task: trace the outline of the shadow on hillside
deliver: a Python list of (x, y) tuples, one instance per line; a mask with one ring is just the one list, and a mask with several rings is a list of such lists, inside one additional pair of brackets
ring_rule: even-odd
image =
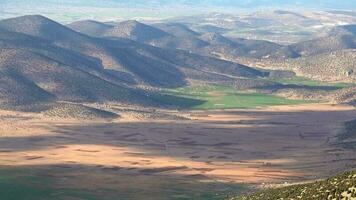
[(150, 97), (150, 98), (156, 102), (158, 102), (160, 106), (163, 106), (178, 109), (190, 109), (196, 107), (205, 103), (207, 101), (202, 100), (185, 97), (178, 96), (174, 95), (167, 94), (161, 93), (163, 94), (157, 93), (152, 93)]

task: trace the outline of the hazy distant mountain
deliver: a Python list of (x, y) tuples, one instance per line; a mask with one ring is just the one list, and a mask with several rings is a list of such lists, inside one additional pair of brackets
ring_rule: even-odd
[[(184, 86), (189, 80), (210, 81), (233, 81), (235, 77), (256, 77), (265, 76), (263, 72), (238, 64), (173, 49), (163, 49), (139, 43), (123, 38), (107, 39), (93, 38), (89, 36), (72, 30), (56, 22), (41, 16), (24, 16), (0, 21), (0, 72), (2, 76), (0, 87), (1, 105), (5, 106), (29, 105), (41, 102), (56, 102), (57, 100), (75, 102), (101, 102), (109, 101), (135, 103), (155, 103), (141, 91), (132, 88), (132, 85), (141, 84), (152, 86)], [(145, 25), (134, 22), (137, 26), (132, 26), (139, 31), (127, 32), (146, 39), (145, 31), (153, 30)], [(173, 37), (167, 33), (157, 29), (159, 33)], [(95, 27), (107, 27), (95, 22)], [(90, 25), (94, 22), (83, 22)], [(92, 26), (86, 30), (92, 30)]]
[(155, 27), (156, 27), (172, 35), (180, 38), (183, 37), (198, 37), (200, 34), (192, 30), (183, 24), (177, 23), (160, 23), (156, 24), (151, 25)]
[[(143, 8), (146, 7), (151, 8), (155, 6), (171, 6), (178, 5), (189, 6), (222, 7), (250, 8), (261, 7), (270, 7), (272, 6), (281, 7), (285, 6), (290, 7), (298, 6), (308, 8), (317, 8), (321, 9), (325, 8), (334, 9), (351, 9), (355, 8), (354, 1), (339, 1), (325, 0), (321, 1), (293, 0), (271, 0), (273, 1), (261, 0), (238, 1), (230, 0), (174, 0), (132, 0), (128, 1), (120, 0), (107, 0), (103, 2), (91, 0), (79, 0), (75, 1), (65, 0), (60, 2), (69, 6), (80, 7), (80, 6), (87, 7), (107, 7), (122, 6)], [(53, 5), (56, 1), (36, 0), (30, 3), (41, 5), (45, 5), (49, 6)], [(13, 3), (11, 4), (23, 3), (23, 0), (4, 0), (3, 4), (4, 3), (8, 4)]]
[(83, 21), (79, 21), (66, 25), (70, 28), (74, 30), (82, 33), (87, 34), (91, 36), (99, 36), (101, 35), (106, 31), (113, 27), (110, 25), (95, 21), (91, 20), (84, 20)]
[[(114, 38), (125, 38), (157, 47), (168, 49), (179, 49), (207, 56), (211, 56), (221, 58), (228, 58), (245, 57), (260, 58), (272, 55), (279, 58), (288, 58), (297, 56), (286, 48), (282, 50), (282, 46), (271, 42), (255, 40), (251, 40), (235, 38), (227, 38), (220, 34), (211, 32), (203, 33), (197, 33), (186, 26), (178, 23), (164, 23), (148, 25), (134, 21), (130, 21), (122, 22), (108, 29), (106, 24), (95, 22), (96, 26), (89, 26), (87, 21), (71, 23), (68, 27), (74, 26), (77, 31), (90, 35), (96, 32), (95, 37), (108, 37), (109, 34)], [(98, 28), (103, 27), (105, 31), (100, 34)]]
[(325, 36), (311, 40), (298, 43), (291, 46), (294, 50), (302, 55), (306, 56), (310, 55), (314, 55), (322, 53), (345, 49), (356, 49), (356, 25), (345, 25), (343, 26), (339, 26), (334, 28)]
[(168, 33), (165, 32), (159, 29), (147, 25), (134, 20), (129, 20), (131, 21), (127, 21), (121, 22), (107, 30), (102, 34), (102, 36), (109, 37), (118, 37), (130, 39), (140, 42), (144, 42), (163, 37), (168, 36)]

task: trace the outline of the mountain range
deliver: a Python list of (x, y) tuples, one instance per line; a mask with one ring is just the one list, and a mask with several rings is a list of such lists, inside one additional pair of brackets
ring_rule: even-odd
[[(22, 106), (51, 101), (88, 102), (100, 102), (111, 101), (136, 104), (155, 103), (144, 90), (138, 89), (139, 85), (159, 87), (174, 87), (187, 85), (188, 81), (231, 81), (238, 78), (253, 78), (265, 76), (264, 72), (235, 63), (214, 58), (190, 53), (185, 51), (172, 49), (168, 50), (155, 47), (123, 38), (122, 31), (107, 32), (114, 34), (101, 38), (93, 37), (80, 33), (47, 18), (35, 15), (8, 19), (0, 21), (0, 67), (2, 76), (1, 93), (1, 100), (3, 107), (10, 106)], [(132, 22), (120, 23), (130, 38), (145, 41), (156, 34), (151, 35), (141, 32), (141, 27), (145, 31), (157, 30), (145, 25), (139, 26), (139, 32), (130, 31)], [(164, 36), (169, 34), (162, 31), (157, 31)], [(111, 38), (117, 34), (122, 37)]]
[(59, 102), (81, 103), (90, 102), (114, 102), (128, 104), (166, 106), (156, 96), (156, 92), (146, 88), (168, 88), (186, 86), (195, 82), (233, 85), (238, 88), (249, 88), (274, 85), (279, 88), (278, 83), (273, 83), (263, 78), (283, 73), (273, 72), (243, 65), (236, 62), (242, 58), (264, 62), (274, 63), (283, 62), (286, 70), (293, 70), (306, 76), (316, 76), (320, 79), (328, 79), (338, 73), (337, 80), (352, 80), (355, 75), (355, 25), (344, 25), (335, 27), (321, 36), (310, 40), (288, 45), (283, 45), (268, 41), (229, 37), (218, 33), (196, 31), (184, 23), (163, 22), (152, 24), (146, 24), (133, 20), (107, 23), (90, 20), (74, 22), (65, 26), (48, 18), (38, 15), (29, 15), (20, 17), (7, 19), (0, 21), (0, 71), (1, 75), (0, 94), (0, 106), (6, 108), (28, 110), (43, 110), (48, 109), (48, 105), (55, 105)]
[[(133, 0), (129, 1), (117, 0), (107, 0), (103, 2), (91, 0), (82, 0), (76, 1), (64, 0), (63, 3), (64, 4), (77, 7), (82, 6), (91, 6), (100, 7), (117, 6), (140, 7), (168, 6), (196, 6), (225, 7), (248, 8), (265, 7), (269, 7), (276, 6), (281, 7), (285, 6), (290, 7), (295, 7), (297, 6), (307, 8), (330, 9), (354, 9), (355, 5), (353, 1), (346, 0), (337, 2), (330, 0), (316, 1), (298, 0), (275, 0), (271, 1), (263, 0), (236, 1), (230, 0), (175, 0), (177, 1), (169, 0)], [(54, 0), (36, 0), (31, 3), (50, 5), (58, 2)], [(4, 4), (15, 4), (23, 2), (22, 0), (4, 0)]]

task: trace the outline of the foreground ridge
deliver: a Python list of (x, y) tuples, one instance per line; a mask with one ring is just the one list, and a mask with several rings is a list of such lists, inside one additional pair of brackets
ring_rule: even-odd
[(230, 200), (279, 200), (286, 199), (290, 200), (294, 199), (309, 200), (356, 200), (356, 171), (353, 171), (338, 175), (329, 179), (312, 183), (291, 186), (273, 189), (269, 189), (254, 193), (254, 194), (244, 196), (235, 198), (230, 198)]

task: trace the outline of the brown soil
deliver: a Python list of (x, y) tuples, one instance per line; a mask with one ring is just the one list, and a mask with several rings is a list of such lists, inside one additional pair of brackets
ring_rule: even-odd
[(356, 116), (356, 111), (353, 107), (340, 105), (315, 104), (311, 105), (283, 106), (255, 109), (216, 111), (195, 111), (181, 114), (191, 118), (191, 120), (174, 121), (170, 120), (134, 120), (128, 116), (112, 121), (79, 121), (72, 119), (50, 119), (42, 115), (5, 111), (0, 111), (0, 166), (36, 166), (75, 165), (94, 167), (103, 172), (109, 169), (120, 173), (133, 172), (146, 175), (159, 176), (171, 175), (187, 177), (205, 177), (215, 180), (240, 183), (277, 183), (287, 181), (302, 181), (324, 177), (334, 173), (355, 167), (356, 154), (351, 150), (332, 145), (332, 142), (342, 129), (343, 122), (350, 120)]

